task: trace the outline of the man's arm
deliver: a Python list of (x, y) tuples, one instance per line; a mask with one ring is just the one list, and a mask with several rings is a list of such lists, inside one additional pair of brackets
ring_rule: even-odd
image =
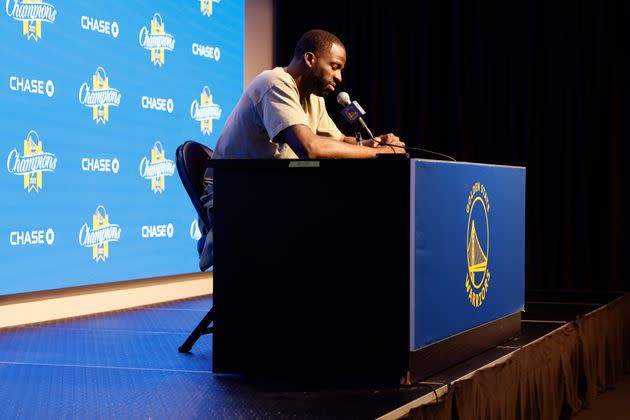
[(343, 141), (343, 142), (356, 145), (356, 138), (354, 137), (346, 136), (342, 134), (341, 141)]
[[(404, 153), (404, 149), (393, 147), (387, 145), (379, 146), (375, 143), (369, 147), (365, 147), (354, 144), (354, 138), (345, 136), (339, 141), (326, 137), (316, 135), (308, 126), (299, 124), (288, 127), (282, 131), (278, 136), (281, 141), (286, 142), (297, 155), (302, 159), (343, 158), (374, 158), (377, 154), (394, 153)], [(381, 137), (386, 139), (389, 143), (399, 145), (404, 145), (394, 134), (389, 134)]]

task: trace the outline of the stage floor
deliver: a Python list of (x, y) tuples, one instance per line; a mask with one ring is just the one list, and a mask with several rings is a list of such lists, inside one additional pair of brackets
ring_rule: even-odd
[(593, 311), (599, 304), (552, 303), (534, 302), (526, 304), (521, 336), (412, 386), (386, 386), (345, 383), (299, 383), (212, 373), (212, 339), (210, 335), (202, 336), (189, 355), (176, 351), (213, 302), (207, 297), (76, 319), (53, 322), (27, 327), (0, 330), (0, 418), (142, 418), (161, 419), (184, 418), (376, 418), (392, 412), (425, 396), (432, 394), (434, 390), (512, 352), (582, 314)]

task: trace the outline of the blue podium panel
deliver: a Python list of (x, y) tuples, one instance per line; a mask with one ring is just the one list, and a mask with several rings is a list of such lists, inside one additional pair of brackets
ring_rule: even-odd
[(413, 160), (411, 164), (411, 239), (410, 350), (417, 349), (524, 309), (524, 302), (525, 168), (515, 167), (420, 160)]
[(0, 205), (0, 259), (2, 263), (0, 295), (198, 271), (195, 241), (199, 236), (196, 215), (177, 175), (174, 162), (177, 145), (191, 139), (213, 147), (226, 119), (243, 91), (244, 0), (122, 1), (97, 2), (78, 0), (4, 0), (0, 18), (1, 43), (0, 90), (0, 190), (3, 196)]

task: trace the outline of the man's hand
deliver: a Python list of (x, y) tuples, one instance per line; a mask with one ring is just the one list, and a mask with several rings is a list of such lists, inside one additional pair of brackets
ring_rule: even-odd
[[(367, 147), (379, 147), (390, 150), (394, 149), (398, 149), (398, 151), (393, 151), (389, 153), (405, 153), (404, 149), (401, 148), (406, 145), (397, 136), (391, 133), (386, 134), (378, 136), (373, 139), (364, 140), (361, 144)], [(391, 145), (392, 147), (388, 146)]]
[(379, 154), (405, 154), (404, 144), (396, 135), (390, 134), (379, 136), (374, 139), (366, 140), (363, 144), (368, 147), (358, 147), (354, 138), (345, 136), (338, 140), (326, 137), (316, 135), (308, 126), (298, 124), (289, 127), (282, 131), (277, 137), (277, 139), (287, 143), (300, 159), (352, 158), (373, 158)]

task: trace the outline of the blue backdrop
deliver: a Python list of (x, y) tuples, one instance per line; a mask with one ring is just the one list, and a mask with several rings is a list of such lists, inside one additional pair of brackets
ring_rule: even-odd
[(0, 57), (0, 154), (3, 159), (0, 174), (1, 261), (0, 294), (6, 294), (199, 271), (195, 246), (198, 230), (195, 213), (176, 173), (173, 156), (178, 145), (191, 138), (213, 148), (224, 122), (241, 95), (243, 83), (244, 10), (243, 0), (129, 1), (92, 2), (77, 0), (4, 0), (0, 20)]

